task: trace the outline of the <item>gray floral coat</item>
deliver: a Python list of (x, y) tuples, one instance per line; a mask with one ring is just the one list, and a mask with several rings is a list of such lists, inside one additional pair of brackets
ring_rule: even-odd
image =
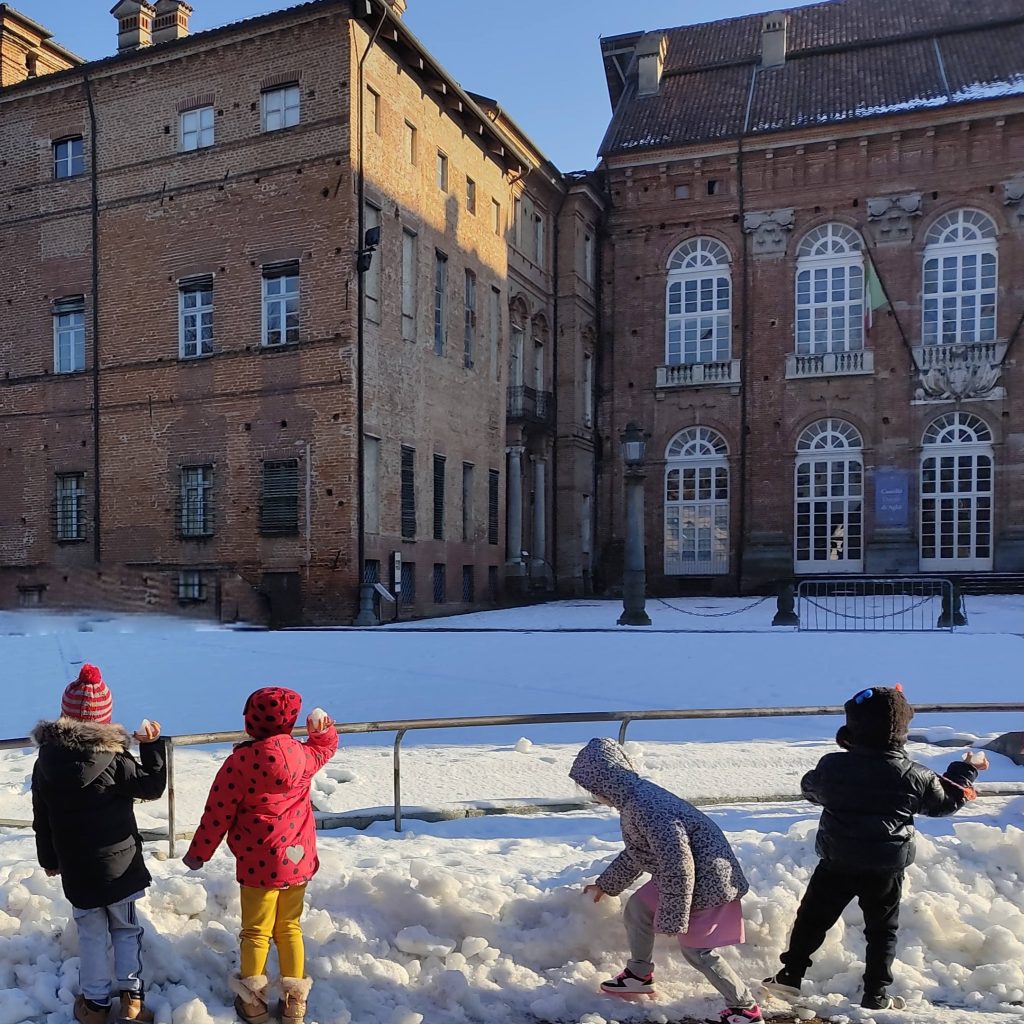
[(649, 781), (642, 779), (620, 746), (609, 738), (592, 739), (578, 754), (569, 773), (572, 780), (588, 791), (607, 800), (619, 811), (625, 848), (597, 879), (597, 884), (609, 895), (619, 895), (643, 873), (650, 873), (661, 894), (655, 924), (656, 932), (674, 934), (687, 931), (691, 911), (723, 906), (744, 895), (750, 887), (723, 832), (710, 818), (688, 802)]

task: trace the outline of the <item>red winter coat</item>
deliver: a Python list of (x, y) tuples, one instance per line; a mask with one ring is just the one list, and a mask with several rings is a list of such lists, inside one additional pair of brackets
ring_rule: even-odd
[(199, 826), (188, 853), (204, 863), (210, 859), (225, 835), (237, 861), (236, 878), (241, 885), (253, 888), (280, 889), (306, 884), (319, 868), (310, 791), (311, 779), (338, 749), (338, 732), (333, 728), (310, 736), (305, 744), (290, 736), (302, 699), (290, 689), (270, 688), (254, 692), (245, 706), (246, 731), (255, 738), (236, 747), (220, 769), (215, 779)]

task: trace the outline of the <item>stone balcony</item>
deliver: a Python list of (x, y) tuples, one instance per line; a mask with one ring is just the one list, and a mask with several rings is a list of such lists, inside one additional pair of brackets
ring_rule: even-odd
[(912, 348), (919, 383), (914, 396), (917, 401), (986, 400), (1005, 398), (1005, 388), (999, 385), (1002, 372), (1002, 364), (1008, 345), (1006, 341), (993, 341), (958, 344), (919, 344)]
[(717, 385), (738, 385), (740, 381), (740, 360), (735, 359), (724, 361), (703, 363), (662, 365), (657, 367), (656, 388), (663, 389)]
[(788, 354), (786, 358), (785, 377), (789, 379), (873, 374), (874, 370), (874, 352), (869, 350), (838, 352), (805, 355), (793, 353)]

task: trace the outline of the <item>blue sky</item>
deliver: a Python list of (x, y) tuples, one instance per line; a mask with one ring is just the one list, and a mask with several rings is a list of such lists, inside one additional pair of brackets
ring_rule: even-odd
[[(600, 36), (735, 16), (773, 9), (770, 0), (722, 0), (707, 6), (686, 0), (416, 0), (409, 0), (407, 24), (465, 88), (496, 98), (542, 150), (563, 170), (592, 167), (610, 113), (598, 42)], [(109, 13), (114, 0), (15, 0), (11, 5), (49, 28), (59, 42), (90, 60), (116, 51), (116, 23)], [(194, 31), (289, 6), (288, 0), (192, 0)], [(785, 6), (799, 6), (799, 0), (788, 0)]]

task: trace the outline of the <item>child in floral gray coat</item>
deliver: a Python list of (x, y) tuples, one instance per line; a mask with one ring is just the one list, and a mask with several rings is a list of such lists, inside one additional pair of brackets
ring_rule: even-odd
[(586, 891), (597, 902), (606, 895), (619, 895), (645, 872), (653, 878), (629, 898), (623, 915), (632, 956), (623, 972), (600, 986), (605, 993), (623, 996), (654, 994), (652, 957), (656, 932), (676, 936), (685, 959), (717, 989), (729, 1005), (721, 1014), (722, 1024), (760, 1024), (763, 1017), (749, 988), (721, 958), (716, 948), (744, 941), (740, 899), (748, 890), (748, 883), (722, 830), (708, 817), (687, 801), (640, 777), (620, 746), (608, 738), (592, 739), (577, 755), (569, 774), (572, 779), (602, 802), (619, 810), (625, 848)]

